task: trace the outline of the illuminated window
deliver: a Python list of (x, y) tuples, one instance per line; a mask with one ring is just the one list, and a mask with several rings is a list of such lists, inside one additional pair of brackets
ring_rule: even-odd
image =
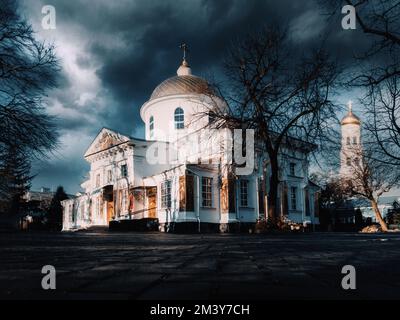
[(175, 129), (184, 129), (184, 113), (183, 109), (179, 107), (179, 108), (176, 109), (174, 115), (175, 125)]

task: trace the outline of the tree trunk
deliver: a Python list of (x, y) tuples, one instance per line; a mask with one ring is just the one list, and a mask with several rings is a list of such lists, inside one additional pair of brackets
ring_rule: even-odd
[(279, 180), (278, 173), (279, 168), (278, 167), (278, 162), (277, 155), (270, 155), (271, 173), (271, 175), (269, 181), (270, 183), (268, 195), (268, 217), (273, 223), (275, 222), (278, 215), (277, 210), (277, 204)]
[(387, 232), (388, 230), (387, 224), (386, 223), (382, 217), (382, 216), (379, 210), (377, 202), (375, 200), (371, 200), (371, 204), (375, 214), (376, 219), (379, 223), (381, 227), (383, 232)]

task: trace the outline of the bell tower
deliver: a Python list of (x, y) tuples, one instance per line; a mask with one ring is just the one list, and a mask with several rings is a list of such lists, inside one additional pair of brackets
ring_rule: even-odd
[(341, 159), (341, 163), (340, 174), (341, 178), (351, 178), (352, 174), (353, 174), (354, 166), (360, 163), (361, 140), (361, 122), (359, 118), (353, 113), (352, 108), (352, 103), (353, 102), (349, 101), (348, 106), (348, 112), (346, 116), (342, 119), (341, 124), (341, 153), (340, 157)]

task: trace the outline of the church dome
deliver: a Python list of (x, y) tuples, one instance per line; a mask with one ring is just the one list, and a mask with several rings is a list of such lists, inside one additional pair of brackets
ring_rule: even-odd
[(342, 125), (352, 124), (361, 125), (361, 121), (360, 120), (352, 111), (352, 106), (350, 102), (349, 105), (349, 110), (347, 115), (342, 119), (341, 124)]
[(164, 81), (159, 85), (155, 89), (152, 94), (150, 100), (152, 100), (160, 98), (174, 95), (195, 94), (215, 95), (214, 91), (210, 85), (205, 79), (195, 76), (191, 74), (191, 70), (185, 59), (179, 68), (177, 72), (177, 76), (172, 77)]

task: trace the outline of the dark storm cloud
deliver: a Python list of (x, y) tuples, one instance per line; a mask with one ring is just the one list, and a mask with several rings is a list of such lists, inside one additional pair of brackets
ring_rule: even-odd
[[(325, 36), (329, 33), (328, 49), (343, 61), (351, 59), (355, 49), (362, 47), (366, 40), (357, 32), (343, 31), (340, 24), (340, 15), (330, 20), (323, 16), (317, 2), (313, 0), (303, 1), (283, 0), (279, 1), (245, 0), (183, 0), (109, 1), (57, 0), (42, 2), (21, 1), (25, 10), (25, 14), (32, 22), (42, 37), (53, 39), (63, 61), (62, 81), (59, 88), (52, 93), (53, 103), (49, 110), (58, 116), (62, 134), (68, 138), (63, 142), (71, 148), (75, 145), (74, 135), (85, 137), (88, 144), (100, 129), (104, 126), (129, 134), (143, 136), (143, 124), (139, 115), (139, 108), (149, 97), (156, 86), (165, 79), (174, 75), (183, 55), (177, 46), (184, 41), (190, 45), (189, 60), (196, 75), (216, 74), (217, 78), (220, 73), (224, 56), (231, 42), (252, 31), (257, 30), (268, 24), (278, 24), (287, 29), (300, 51), (321, 43)], [(40, 170), (43, 181), (59, 172), (61, 177), (63, 172), (78, 173), (84, 166), (82, 156), (85, 147), (81, 142), (74, 153), (75, 160), (68, 156), (69, 161), (76, 161), (77, 166), (73, 172), (66, 167), (67, 162), (55, 160), (49, 170)], [(45, 3), (55, 6), (57, 14), (57, 30), (53, 33), (40, 30), (41, 8)], [(76, 191), (82, 177), (78, 175), (74, 179), (65, 180), (68, 190)]]
[[(125, 50), (115, 49), (102, 42), (94, 42), (89, 51), (105, 64), (97, 72), (105, 87), (109, 88), (119, 102), (118, 111), (113, 119), (109, 121), (111, 127), (121, 124), (120, 120), (126, 119), (126, 115), (131, 116), (132, 121), (138, 125), (142, 125), (138, 112), (141, 105), (146, 101), (157, 84), (174, 74), (180, 62), (181, 56), (178, 45), (185, 40), (189, 43), (191, 50), (189, 58), (195, 73), (200, 75), (215, 71), (222, 65), (223, 57), (231, 41), (252, 30), (259, 28), (275, 19), (280, 23), (289, 24), (290, 20), (296, 15), (295, 9), (304, 10), (310, 8), (293, 5), (293, 1), (284, 1), (279, 4), (275, 2), (255, 1), (204, 1), (182, 8), (182, 3), (158, 1), (145, 6), (141, 10), (136, 6), (128, 8), (117, 16), (113, 15), (114, 21), (107, 20), (107, 31), (122, 38), (126, 45)], [(97, 25), (96, 21), (91, 20), (90, 24), (93, 28)], [(279, 20), (279, 12), (282, 16)]]

